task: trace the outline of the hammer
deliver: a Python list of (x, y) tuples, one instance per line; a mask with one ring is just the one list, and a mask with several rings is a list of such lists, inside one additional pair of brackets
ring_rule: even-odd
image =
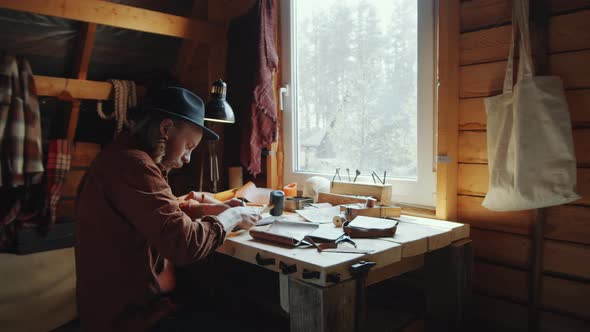
[(260, 214), (263, 214), (270, 211), (271, 216), (278, 216), (282, 215), (284, 206), (284, 201), (285, 199), (284, 192), (280, 190), (275, 190), (270, 193), (269, 204), (270, 205), (266, 206), (263, 210), (261, 210)]

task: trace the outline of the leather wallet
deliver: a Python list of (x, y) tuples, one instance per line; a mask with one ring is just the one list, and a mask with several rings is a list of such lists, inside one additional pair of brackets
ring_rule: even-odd
[(368, 238), (389, 237), (393, 237), (395, 234), (399, 220), (393, 219), (378, 218), (359, 216), (351, 221), (346, 222), (343, 226), (344, 232), (352, 238)]

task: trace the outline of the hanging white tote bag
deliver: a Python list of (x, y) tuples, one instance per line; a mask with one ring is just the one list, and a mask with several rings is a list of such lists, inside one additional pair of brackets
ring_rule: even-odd
[(512, 211), (539, 208), (572, 202), (580, 198), (575, 192), (576, 178), (576, 162), (574, 152), (570, 118), (561, 79), (555, 76), (534, 76), (530, 49), (528, 13), (529, 9), (528, 0), (513, 0), (513, 29), (519, 31), (520, 54), (517, 81), (513, 88), (513, 63), (515, 39), (513, 34), (502, 94), (484, 99), (487, 116), (487, 142), (489, 170), (489, 189), (482, 205), (490, 210), (503, 211)]

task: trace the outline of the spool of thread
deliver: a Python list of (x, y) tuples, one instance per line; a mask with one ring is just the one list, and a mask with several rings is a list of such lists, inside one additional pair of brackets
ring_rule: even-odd
[(239, 188), (243, 186), (242, 167), (240, 166), (231, 166), (233, 167), (228, 167), (228, 184), (230, 189), (235, 188)]
[(342, 227), (344, 222), (346, 221), (345, 215), (342, 213), (333, 217), (333, 223), (335, 226), (336, 227)]
[(285, 195), (285, 197), (290, 197), (297, 196), (297, 183), (291, 183), (283, 187), (283, 191)]

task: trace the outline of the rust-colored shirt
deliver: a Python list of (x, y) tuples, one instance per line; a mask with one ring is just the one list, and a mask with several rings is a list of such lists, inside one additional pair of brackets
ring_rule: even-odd
[(185, 265), (199, 260), (211, 253), (223, 242), (225, 235), (222, 225), (213, 217), (205, 218), (194, 222), (179, 208), (179, 204), (168, 185), (165, 171), (159, 168), (145, 152), (137, 149), (134, 139), (124, 133), (97, 157), (89, 169), (82, 184), (77, 202), (76, 249), (77, 299), (80, 321), (85, 331), (146, 331), (173, 308), (170, 300), (160, 292), (155, 266), (160, 255), (176, 265)]

